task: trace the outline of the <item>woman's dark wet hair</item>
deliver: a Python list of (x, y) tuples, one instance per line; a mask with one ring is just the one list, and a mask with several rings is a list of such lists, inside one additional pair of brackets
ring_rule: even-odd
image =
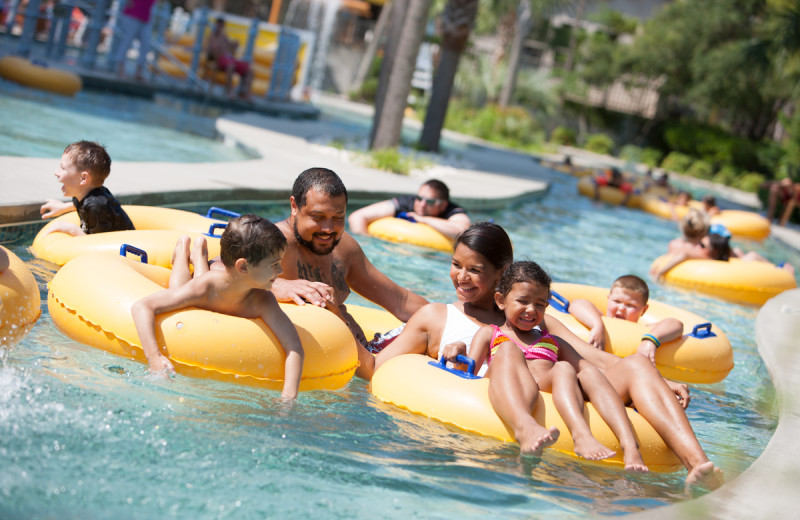
[(731, 255), (730, 238), (715, 233), (711, 233), (708, 235), (709, 239), (709, 255), (713, 260), (728, 261)]
[(513, 248), (510, 238), (502, 227), (496, 224), (488, 222), (480, 222), (473, 224), (458, 236), (455, 242), (454, 249), (461, 243), (470, 249), (479, 253), (485, 257), (496, 269), (502, 269), (513, 263)]

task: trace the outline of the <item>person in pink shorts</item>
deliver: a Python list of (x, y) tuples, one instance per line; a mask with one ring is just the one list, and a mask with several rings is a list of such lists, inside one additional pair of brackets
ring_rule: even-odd
[(235, 53), (238, 46), (238, 42), (227, 37), (224, 31), (225, 21), (222, 17), (217, 19), (208, 41), (207, 54), (208, 61), (216, 63), (216, 70), (226, 71), (226, 91), (230, 97), (233, 93), (232, 81), (234, 72), (240, 76), (241, 80), (239, 91), (239, 98), (249, 99), (253, 73), (249, 63), (235, 58)]

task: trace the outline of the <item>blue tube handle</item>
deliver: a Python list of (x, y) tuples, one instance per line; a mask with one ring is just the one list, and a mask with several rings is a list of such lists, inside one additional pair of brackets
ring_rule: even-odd
[(224, 230), (227, 226), (227, 223), (215, 223), (211, 224), (207, 233), (203, 234), (210, 237), (216, 237), (222, 235), (215, 235), (215, 231), (220, 229)]
[(701, 324), (695, 325), (691, 333), (689, 336), (701, 339), (712, 337), (716, 337), (716, 334), (711, 331), (712, 324), (710, 322), (706, 322)]
[(442, 358), (437, 361), (430, 361), (429, 364), (463, 378), (468, 379), (479, 379), (482, 377), (475, 375), (475, 360), (463, 355), (459, 355), (456, 357), (457, 363), (467, 364), (467, 370), (465, 371), (454, 368), (447, 367), (447, 359)]
[(413, 223), (416, 223), (416, 220), (406, 212), (401, 212), (397, 213), (396, 218), (398, 218), (406, 220)]
[(148, 263), (148, 257), (147, 252), (141, 249), (131, 245), (127, 244), (122, 244), (119, 251), (121, 256), (126, 257), (128, 253), (134, 254), (139, 256), (141, 263)]
[(563, 313), (568, 313), (570, 304), (569, 300), (558, 293), (555, 290), (551, 290), (551, 294), (549, 300), (551, 306), (557, 310)]
[(210, 207), (206, 215), (207, 218), (214, 218), (213, 215), (218, 214), (222, 216), (226, 216), (230, 218), (235, 218), (241, 216), (241, 214), (232, 211), (217, 207)]

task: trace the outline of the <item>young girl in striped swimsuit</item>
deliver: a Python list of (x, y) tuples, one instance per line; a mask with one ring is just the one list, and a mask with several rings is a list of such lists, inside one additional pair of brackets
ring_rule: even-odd
[[(584, 392), (619, 440), (624, 452), (625, 470), (645, 473), (648, 469), (642, 459), (632, 426), (619, 396), (600, 370), (579, 357), (570, 349), (560, 349), (558, 339), (538, 327), (543, 321), (550, 294), (550, 277), (537, 263), (527, 261), (514, 263), (502, 274), (495, 296), (497, 307), (504, 312), (505, 322), (502, 326), (488, 325), (482, 327), (474, 337), (468, 353), (480, 367), (486, 357), (489, 364), (500, 349), (520, 349), (539, 390), (552, 392), (554, 404), (573, 437), (575, 455), (591, 460), (599, 460), (614, 456), (615, 452), (602, 444), (593, 436), (583, 414)], [(538, 454), (556, 441), (560, 433), (554, 426), (548, 429), (536, 424), (542, 431), (540, 441), (532, 453)]]

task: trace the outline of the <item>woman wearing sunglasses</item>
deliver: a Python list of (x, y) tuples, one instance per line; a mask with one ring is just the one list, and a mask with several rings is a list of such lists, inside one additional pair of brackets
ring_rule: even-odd
[(449, 189), (442, 181), (431, 179), (421, 185), (416, 195), (405, 195), (372, 204), (351, 213), (348, 219), (351, 233), (366, 234), (368, 225), (375, 220), (386, 217), (400, 217), (429, 225), (444, 235), (452, 239), (470, 226), (471, 222), (464, 209), (449, 200)]

